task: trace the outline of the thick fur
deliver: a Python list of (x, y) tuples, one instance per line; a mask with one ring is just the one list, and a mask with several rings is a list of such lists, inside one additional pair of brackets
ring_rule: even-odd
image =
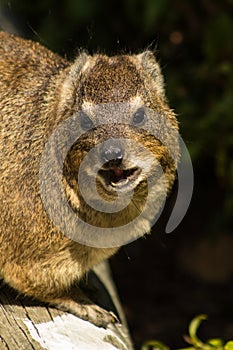
[[(39, 171), (41, 156), (48, 138), (60, 123), (81, 109), (90, 116), (95, 124), (97, 104), (126, 103), (133, 111), (142, 106), (156, 111), (157, 115), (162, 115), (177, 130), (177, 123), (174, 113), (169, 109), (165, 97), (162, 77), (159, 66), (151, 52), (145, 52), (139, 55), (128, 55), (109, 57), (102, 55), (89, 56), (83, 52), (73, 63), (68, 62), (39, 44), (1, 32), (0, 37), (0, 219), (0, 276), (9, 284), (20, 292), (66, 309), (82, 317), (87, 318), (99, 325), (106, 325), (111, 319), (102, 315), (100, 309), (93, 305), (84, 311), (78, 307), (85, 302), (80, 290), (77, 294), (77, 298), (72, 300), (69, 292), (72, 284), (81, 279), (84, 274), (96, 264), (114, 254), (118, 248), (97, 248), (83, 245), (67, 238), (52, 222), (45, 211), (40, 197), (39, 178)], [(168, 148), (172, 148), (177, 159), (179, 151), (177, 141), (168, 131), (164, 130), (167, 147), (148, 132), (133, 128), (126, 119), (124, 127), (120, 124), (112, 128), (107, 124), (86, 132), (71, 149), (65, 160), (63, 183), (66, 195), (73, 210), (90, 223), (101, 227), (120, 226), (138, 216), (134, 205), (129, 206), (122, 215), (97, 213), (84, 202), (78, 187), (77, 170), (84, 156), (96, 145), (111, 138), (123, 137), (143, 145), (147, 149), (160, 161), (165, 171), (167, 188), (171, 189), (175, 176), (175, 163), (169, 155)], [(136, 157), (145, 169), (138, 184), (135, 188), (137, 208), (144, 205), (144, 200), (147, 195), (147, 188), (143, 177), (151, 176), (153, 165), (144, 153), (143, 148), (139, 153), (129, 145), (125, 145), (124, 167), (129, 167)], [(138, 223), (135, 229), (142, 234), (150, 231), (150, 222), (158, 210), (156, 206), (149, 211), (149, 216)], [(105, 191), (99, 179), (97, 186), (101, 195), (107, 200), (114, 195)], [(85, 170), (87, 181), (93, 175), (91, 167)], [(97, 321), (93, 315), (92, 309), (101, 315)], [(155, 186), (152, 191), (155, 198), (159, 189)]]

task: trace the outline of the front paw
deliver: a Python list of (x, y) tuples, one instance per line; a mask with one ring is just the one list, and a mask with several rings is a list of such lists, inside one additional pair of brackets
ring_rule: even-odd
[(115, 314), (111, 311), (108, 311), (102, 308), (95, 304), (90, 304), (92, 305), (81, 305), (82, 310), (80, 315), (80, 313), (75, 313), (75, 315), (83, 319), (88, 321), (97, 326), (105, 328), (109, 325), (107, 324), (115, 323), (119, 323), (119, 321)]
[(61, 298), (50, 301), (50, 304), (63, 311), (69, 312), (82, 319), (90, 322), (96, 326), (106, 328), (108, 324), (115, 323), (119, 323), (118, 319), (112, 311), (108, 311), (97, 305), (93, 303), (87, 298), (83, 298), (78, 301), (74, 301), (73, 299), (69, 299), (65, 297), (66, 298)]

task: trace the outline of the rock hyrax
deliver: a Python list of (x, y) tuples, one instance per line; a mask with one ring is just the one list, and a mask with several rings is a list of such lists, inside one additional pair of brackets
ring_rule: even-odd
[[(148, 51), (135, 55), (121, 55), (110, 57), (100, 54), (91, 56), (82, 52), (74, 62), (70, 62), (51, 52), (40, 44), (0, 32), (0, 235), (0, 275), (4, 281), (21, 293), (71, 312), (100, 326), (106, 326), (112, 319), (112, 315), (86, 299), (77, 282), (96, 264), (114, 254), (118, 250), (117, 230), (113, 237), (113, 244), (97, 245), (100, 235), (93, 236), (100, 229), (119, 229), (119, 234), (129, 234), (132, 239), (149, 232), (151, 224), (161, 205), (157, 200), (163, 191), (159, 178), (148, 186), (148, 181), (152, 179), (159, 163), (163, 171), (165, 192), (171, 189), (174, 181), (179, 150), (177, 139), (178, 129), (176, 117), (167, 104), (160, 68), (152, 52)], [(55, 130), (60, 130), (48, 148), (51, 152), (55, 141), (54, 164), (77, 130), (81, 131), (63, 157), (61, 186), (72, 213), (80, 223), (80, 230), (84, 222), (88, 223), (84, 230), (76, 233), (82, 240), (70, 239), (48, 214), (48, 206), (70, 227), (66, 217), (66, 211), (54, 197), (53, 189), (45, 187), (50, 182), (52, 187), (55, 180), (51, 160), (44, 151)], [(117, 211), (99, 210), (102, 201), (110, 207), (121, 193), (123, 203), (133, 191), (133, 197), (126, 207)], [(87, 203), (80, 188), (79, 169), (83, 161), (88, 154), (91, 154), (82, 170), (83, 187), (93, 202), (97, 202), (97, 209)], [(83, 244), (88, 233), (88, 227), (92, 230), (93, 244)], [(72, 286), (77, 283), (76, 296), (70, 292)], [(71, 118), (70, 128), (66, 129), (63, 123)], [(150, 194), (150, 202), (146, 208), (146, 199)], [(90, 193), (95, 186), (96, 192)], [(92, 154), (91, 149), (97, 150)]]

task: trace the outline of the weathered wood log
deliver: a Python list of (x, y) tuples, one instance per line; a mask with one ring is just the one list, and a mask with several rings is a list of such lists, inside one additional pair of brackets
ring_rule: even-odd
[(44, 349), (53, 350), (114, 350), (118, 349), (123, 350), (133, 350), (133, 347), (125, 319), (114, 284), (111, 277), (108, 264), (105, 262), (95, 268), (88, 279), (86, 290), (90, 297), (107, 309), (116, 312), (122, 324), (110, 324), (107, 329), (97, 327), (90, 323), (80, 319), (73, 315), (52, 308), (32, 300), (26, 297), (17, 295), (17, 293), (3, 283), (0, 288), (0, 350), (40, 350)]

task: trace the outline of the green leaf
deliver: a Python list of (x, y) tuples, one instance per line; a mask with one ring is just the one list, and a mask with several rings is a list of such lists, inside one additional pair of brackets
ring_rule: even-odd
[(191, 322), (189, 326), (189, 335), (191, 339), (192, 344), (197, 347), (201, 347), (204, 346), (204, 343), (198, 338), (196, 334), (199, 327), (202, 321), (207, 319), (207, 315), (202, 314), (194, 318)]
[(143, 344), (141, 350), (170, 350), (169, 347), (168, 347), (163, 343), (159, 341), (155, 340), (150, 340)]
[(218, 338), (213, 339), (208, 340), (208, 342), (207, 343), (212, 346), (216, 349), (220, 349), (219, 350), (223, 349), (223, 344), (224, 346), (223, 340)]
[(225, 350), (233, 350), (233, 341), (229, 341), (225, 344), (224, 349)]

